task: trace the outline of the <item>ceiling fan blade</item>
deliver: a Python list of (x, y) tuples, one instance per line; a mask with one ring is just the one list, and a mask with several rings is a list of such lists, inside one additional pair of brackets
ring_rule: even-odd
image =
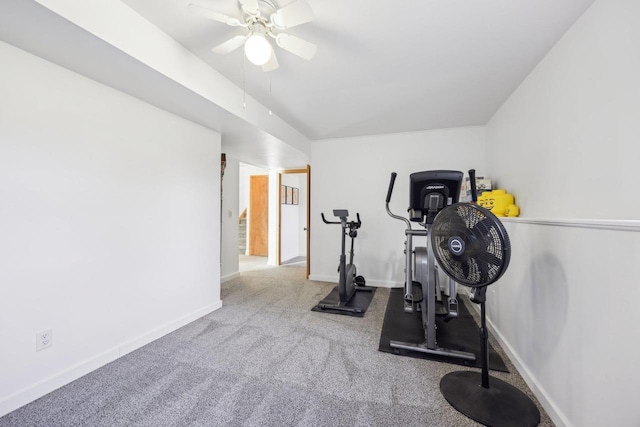
[(188, 6), (189, 11), (193, 13), (218, 22), (224, 23), (231, 26), (242, 26), (242, 24), (237, 18), (233, 18), (213, 10), (205, 6), (198, 4), (194, 3), (190, 3)]
[(312, 59), (315, 54), (317, 47), (315, 44), (306, 41), (294, 36), (285, 33), (281, 33), (276, 36), (276, 42), (279, 47), (303, 58), (308, 60)]
[(315, 16), (309, 4), (304, 0), (297, 0), (279, 9), (270, 17), (275, 26), (281, 29), (287, 29), (313, 20)]
[(243, 10), (247, 13), (254, 16), (259, 15), (260, 13), (259, 7), (258, 0), (239, 0), (239, 2)]
[(227, 54), (240, 47), (243, 45), (248, 36), (238, 35), (215, 47), (211, 49), (213, 53), (219, 54), (223, 54), (221, 55)]
[(271, 50), (271, 54), (270, 58), (268, 62), (262, 66), (262, 68), (264, 72), (268, 72), (273, 71), (279, 68), (279, 65), (277, 59), (276, 54), (273, 48)]

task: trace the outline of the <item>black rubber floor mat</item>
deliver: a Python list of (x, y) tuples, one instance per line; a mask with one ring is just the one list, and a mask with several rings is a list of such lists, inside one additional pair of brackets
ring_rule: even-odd
[(324, 299), (320, 301), (318, 305), (314, 306), (311, 311), (345, 315), (355, 317), (363, 317), (371, 302), (375, 294), (376, 288), (366, 288), (371, 290), (369, 291), (357, 291), (346, 305), (346, 307), (357, 307), (363, 310), (360, 312), (354, 312), (330, 309), (331, 308), (320, 308), (319, 304), (337, 304), (339, 301), (338, 287), (334, 287), (330, 293)]
[[(459, 297), (459, 317), (446, 323), (441, 318), (436, 318), (437, 334), (438, 345), (443, 348), (468, 352), (476, 354), (476, 360), (472, 361), (393, 348), (389, 345), (391, 340), (413, 343), (420, 343), (424, 341), (424, 333), (419, 315), (415, 313), (405, 313), (403, 308), (404, 290), (400, 288), (391, 289), (383, 323), (379, 347), (379, 351), (405, 356), (433, 360), (465, 366), (481, 368), (479, 328), (466, 305), (464, 298)], [(509, 372), (502, 358), (496, 352), (490, 344), (489, 349), (489, 368), (498, 371)]]

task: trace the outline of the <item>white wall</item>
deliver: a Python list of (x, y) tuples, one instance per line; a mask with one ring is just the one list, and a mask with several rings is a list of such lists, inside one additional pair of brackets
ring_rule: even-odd
[[(3, 291), (0, 300), (0, 416), (220, 306), (220, 212), (219, 208), (220, 134), (196, 125), (0, 42), (0, 215), (0, 283)], [(53, 328), (53, 347), (40, 352), (35, 352), (35, 332)]]
[(249, 175), (246, 164), (240, 163), (239, 166), (239, 212), (241, 213), (248, 208), (249, 198)]
[(277, 236), (278, 230), (278, 207), (280, 203), (279, 194), (278, 176), (279, 172), (274, 169), (269, 170), (268, 193), (268, 259), (267, 261), (268, 265), (277, 265), (277, 249), (278, 240)]
[(634, 187), (637, 181), (637, 163), (640, 156), (640, 54), (640, 2), (628, 0), (597, 0), (559, 42), (490, 121), (487, 126), (488, 169), (492, 177), (515, 194), (524, 218), (505, 221), (513, 244), (513, 256), (508, 272), (493, 288), (489, 302), (489, 318), (509, 351), (557, 424), (577, 426), (640, 425), (640, 408), (636, 403), (640, 375), (636, 366), (640, 356), (638, 336), (640, 288), (637, 284), (636, 264), (640, 254), (640, 200)]
[(238, 237), (239, 197), (239, 161), (227, 155), (226, 158), (226, 166), (223, 181), (222, 231), (221, 260), (221, 281), (231, 280), (239, 274)]
[(640, 1), (612, 0), (596, 2), (550, 52), (492, 119), (487, 126), (488, 169), (499, 184), (515, 194), (523, 215), (534, 217), (636, 219), (640, 217), (640, 197), (636, 197), (637, 162), (640, 157), (640, 85), (638, 81), (640, 57), (637, 53), (640, 42), (640, 28), (637, 24), (640, 13)]
[(393, 212), (404, 216), (409, 203), (409, 175), (414, 172), (439, 169), (451, 169), (465, 172), (474, 167), (479, 175), (485, 174), (485, 135), (483, 127), (463, 128), (329, 140), (313, 141), (311, 147), (312, 166), (311, 201), (311, 280), (338, 282), (336, 270), (339, 258), (341, 233), (339, 226), (323, 224), (319, 213), (324, 212), (327, 219), (333, 218), (332, 209), (348, 209), (352, 219), (360, 212), (362, 225), (355, 242), (355, 262), (359, 274), (364, 275), (368, 284), (375, 286), (401, 286), (404, 282), (404, 224), (388, 216), (385, 210), (385, 200), (391, 172), (398, 173), (390, 206)]
[(640, 375), (636, 366), (640, 356), (640, 346), (637, 339), (640, 316), (637, 309), (640, 293), (635, 272), (635, 260), (640, 259), (640, 222), (628, 231), (616, 229), (616, 224), (597, 223), (577, 225), (528, 223), (524, 220), (504, 220), (512, 243), (512, 257), (508, 270), (500, 280), (489, 288), (488, 317), (503, 346), (558, 426), (635, 426), (640, 424), (640, 410), (636, 402)]

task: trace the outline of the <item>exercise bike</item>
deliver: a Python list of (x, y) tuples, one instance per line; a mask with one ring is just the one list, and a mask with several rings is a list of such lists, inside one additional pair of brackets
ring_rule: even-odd
[[(366, 282), (363, 276), (358, 276), (356, 267), (353, 262), (354, 254), (354, 240), (357, 236), (357, 231), (362, 225), (359, 214), (357, 213), (357, 221), (347, 221), (349, 214), (348, 210), (333, 210), (333, 215), (341, 219), (338, 221), (328, 221), (322, 212), (321, 215), (322, 219), (325, 224), (341, 224), (341, 251), (338, 270), (339, 276), (339, 282), (336, 288), (339, 296), (337, 301), (330, 301), (331, 294), (319, 303), (315, 308), (322, 310), (343, 312), (348, 313), (364, 313), (368, 307), (370, 300), (366, 301), (366, 304), (356, 304), (352, 300), (357, 292), (373, 292), (376, 288), (364, 286)], [(347, 235), (351, 238), (351, 244), (349, 264), (346, 264), (346, 256), (345, 252)]]
[[(410, 192), (409, 219), (390, 212), (389, 206), (397, 174), (392, 172), (386, 199), (386, 211), (392, 218), (400, 220), (406, 224), (404, 305), (404, 313), (415, 313), (420, 312), (425, 341), (418, 343), (413, 343), (391, 340), (389, 345), (393, 348), (406, 350), (474, 361), (476, 354), (439, 347), (437, 341), (436, 316), (442, 316), (446, 322), (458, 316), (458, 306), (456, 284), (453, 279), (449, 278), (448, 296), (445, 302), (441, 294), (433, 249), (429, 246), (431, 239), (431, 226), (437, 214), (444, 208), (458, 201), (463, 176), (462, 172), (443, 170), (418, 172), (410, 175)], [(426, 236), (427, 246), (413, 248), (413, 236)], [(424, 229), (413, 229), (410, 222), (418, 222)], [(435, 304), (441, 299), (441, 304)]]

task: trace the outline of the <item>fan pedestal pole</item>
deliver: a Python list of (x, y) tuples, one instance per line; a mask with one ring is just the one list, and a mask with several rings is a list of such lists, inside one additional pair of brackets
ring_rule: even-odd
[(450, 404), (457, 410), (472, 419), (485, 425), (494, 427), (509, 426), (525, 427), (538, 425), (540, 421), (540, 414), (536, 406), (531, 399), (518, 389), (503, 381), (488, 374), (488, 333), (486, 327), (486, 317), (484, 297), (485, 287), (480, 289), (481, 323), (480, 333), (481, 341), (482, 372), (466, 371), (453, 372), (446, 375), (441, 379), (440, 385), (441, 393)]

